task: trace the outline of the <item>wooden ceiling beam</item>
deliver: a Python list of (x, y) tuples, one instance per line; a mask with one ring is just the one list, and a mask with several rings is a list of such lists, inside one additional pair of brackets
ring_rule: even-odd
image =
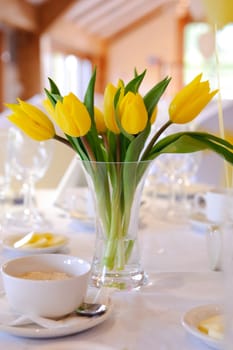
[(42, 33), (48, 31), (50, 28), (52, 26), (65, 15), (65, 14), (75, 3), (79, 1), (79, 0), (49, 0), (39, 5), (41, 6), (37, 6), (37, 14), (39, 26), (39, 30), (41, 34)]
[(83, 0), (79, 0), (72, 6), (71, 10), (66, 12), (66, 18), (67, 18), (72, 21), (78, 21), (80, 18), (84, 17), (91, 12), (95, 12), (96, 7), (97, 8), (107, 0), (93, 0), (89, 1)]
[(102, 21), (103, 19), (108, 18), (110, 19), (109, 22), (111, 22), (111, 19), (115, 15), (113, 14), (117, 13), (120, 8), (122, 8), (121, 4), (122, 5), (126, 6), (125, 4), (125, 0), (118, 0), (117, 2), (113, 0), (113, 1), (109, 0), (109, 1), (97, 7), (85, 14), (85, 16), (76, 16), (76, 22), (81, 26), (89, 27), (94, 26), (96, 22), (98, 23)]
[(105, 41), (101, 40), (98, 36), (88, 34), (80, 28), (79, 29), (78, 25), (67, 21), (63, 19), (58, 23), (51, 28), (49, 32), (49, 35), (52, 40), (58, 44), (60, 43), (60, 48), (62, 45), (65, 49), (69, 50), (69, 48), (73, 50), (78, 50), (76, 51), (89, 56), (101, 56), (105, 53), (106, 49)]
[(37, 24), (35, 7), (23, 0), (0, 0), (0, 9), (1, 7), (0, 16), (0, 22), (1, 24), (31, 32), (36, 32), (38, 28)]

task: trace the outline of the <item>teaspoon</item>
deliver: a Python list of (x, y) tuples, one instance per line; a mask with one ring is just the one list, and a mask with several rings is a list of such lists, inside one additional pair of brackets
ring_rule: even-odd
[(91, 303), (83, 302), (75, 311), (76, 313), (83, 316), (87, 316), (90, 317), (100, 315), (106, 312), (108, 308), (107, 305), (98, 303)]

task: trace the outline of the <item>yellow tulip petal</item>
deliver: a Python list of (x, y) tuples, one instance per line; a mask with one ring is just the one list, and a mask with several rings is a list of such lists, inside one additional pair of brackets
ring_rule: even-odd
[(33, 139), (37, 141), (42, 141), (50, 139), (54, 137), (54, 133), (51, 133), (50, 130), (45, 130), (40, 128), (37, 124), (33, 123), (29, 123), (26, 119), (22, 119), (19, 115), (13, 114), (8, 117), (9, 120), (26, 134)]
[(156, 105), (151, 115), (150, 122), (152, 125), (155, 121), (157, 116), (158, 110), (158, 106)]
[(96, 125), (97, 131), (100, 133), (104, 133), (108, 130), (107, 129), (104, 119), (104, 116), (102, 112), (99, 108), (95, 107), (94, 108), (94, 117)]
[(180, 114), (178, 114), (176, 118), (176, 123), (179, 124), (183, 124), (185, 119), (185, 123), (192, 121), (204, 108), (209, 102), (212, 98), (217, 92), (217, 90), (209, 94), (208, 97), (206, 95), (202, 95), (197, 99), (193, 101), (190, 101), (190, 102), (189, 106), (181, 111)]
[(210, 92), (210, 87), (208, 81), (201, 82), (201, 73), (192, 81), (179, 92), (177, 94), (171, 102), (169, 108), (169, 112), (170, 120), (174, 123), (185, 123), (189, 122), (194, 119), (207, 104), (217, 92), (217, 90)]
[(137, 92), (137, 94), (131, 93), (133, 92), (128, 92), (124, 97), (119, 105), (119, 110), (120, 120), (121, 124), (125, 131), (131, 134), (136, 134), (142, 131), (146, 126), (148, 120), (148, 116), (146, 108), (144, 102), (142, 98)]
[(202, 76), (202, 74), (200, 74), (197, 76), (188, 84), (179, 92), (177, 93), (170, 104), (169, 110), (170, 108), (172, 111), (175, 105), (175, 108), (179, 108), (183, 105), (184, 101), (186, 102), (190, 97), (190, 95), (192, 95), (196, 92), (197, 86), (199, 86), (200, 81)]
[(90, 130), (91, 124), (91, 119), (87, 110), (85, 106), (74, 94), (70, 93), (69, 95), (65, 96), (62, 102), (58, 101), (55, 107), (55, 113), (54, 118), (59, 127), (61, 128), (64, 133), (73, 137), (78, 137), (83, 136)]
[(54, 106), (52, 104), (49, 99), (45, 99), (42, 103), (45, 109), (48, 113), (50, 115), (54, 118), (55, 110)]
[(53, 138), (55, 134), (55, 130), (53, 125), (49, 118), (41, 111), (37, 108), (32, 105), (21, 100), (19, 100), (19, 104), (6, 104), (7, 107), (11, 109), (14, 113), (7, 118), (18, 127), (24, 131), (27, 135), (36, 140), (40, 141), (49, 139)]
[(37, 123), (45, 128), (53, 129), (54, 127), (52, 123), (45, 113), (44, 114), (41, 110), (34, 106), (30, 104), (19, 99), (20, 106), (24, 112), (28, 115), (29, 118), (33, 120)]
[(104, 120), (106, 125), (109, 130), (116, 134), (118, 134), (121, 132), (120, 131), (115, 118), (114, 99), (117, 89), (113, 84), (109, 83), (106, 87), (105, 89), (104, 96)]

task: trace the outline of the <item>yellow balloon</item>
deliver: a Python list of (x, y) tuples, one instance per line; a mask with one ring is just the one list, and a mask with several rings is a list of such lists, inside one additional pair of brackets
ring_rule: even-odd
[(218, 29), (228, 24), (233, 22), (233, 1), (231, 0), (202, 0), (205, 8), (208, 21), (213, 24), (217, 25)]

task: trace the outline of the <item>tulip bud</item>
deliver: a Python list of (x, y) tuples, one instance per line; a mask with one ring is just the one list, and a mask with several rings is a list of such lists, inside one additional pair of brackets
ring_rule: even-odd
[(158, 110), (158, 109), (157, 105), (156, 105), (152, 113), (150, 120), (150, 121), (152, 125), (155, 121), (157, 116)]
[(217, 92), (219, 90), (215, 90), (210, 92), (209, 82), (207, 81), (201, 82), (202, 73), (197, 76), (187, 85), (179, 92), (178, 92), (174, 98), (171, 102), (169, 108), (169, 113), (170, 119), (173, 123), (182, 124), (187, 123), (193, 120), (209, 102)]
[(101, 110), (96, 107), (94, 107), (94, 117), (97, 131), (99, 132), (97, 133), (104, 133), (108, 130), (107, 129), (104, 119), (104, 116)]
[(119, 111), (120, 121), (123, 128), (127, 133), (132, 134), (137, 134), (143, 130), (144, 130), (147, 124), (148, 118), (148, 114), (142, 97), (137, 93), (135, 94), (131, 92), (128, 92), (123, 98), (119, 105)]
[(106, 87), (105, 89), (104, 96), (104, 120), (106, 125), (109, 130), (116, 134), (119, 134), (120, 132), (119, 128), (115, 119), (114, 99), (117, 89), (113, 84), (109, 83)]
[(8, 118), (11, 122), (21, 129), (26, 134), (33, 139), (37, 141), (42, 141), (50, 139), (54, 137), (55, 133), (54, 125), (53, 124), (46, 114), (36, 107), (19, 99), (18, 98), (19, 104), (6, 104), (6, 106), (14, 112)]
[(57, 125), (61, 128), (64, 133), (73, 137), (78, 137), (86, 135), (90, 129), (91, 125), (91, 119), (87, 109), (85, 105), (72, 93), (71, 93), (63, 98), (63, 101), (59, 101), (56, 103), (55, 110), (54, 118)]

